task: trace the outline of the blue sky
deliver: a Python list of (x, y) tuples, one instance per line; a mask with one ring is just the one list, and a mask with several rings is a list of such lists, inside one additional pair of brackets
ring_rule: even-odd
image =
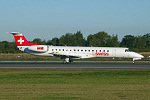
[(150, 32), (150, 0), (0, 0), (0, 41), (14, 41), (12, 36), (5, 32), (14, 32), (12, 31), (22, 32), (28, 40), (32, 40), (36, 38), (40, 38), (43, 40), (49, 40), (54, 37), (58, 37), (58, 38), (66, 33), (70, 32), (71, 33), (76, 33), (79, 29), (85, 38), (90, 34), (94, 34), (101, 31), (105, 31), (110, 35), (117, 34), (120, 41), (125, 35), (135, 35), (133, 36), (142, 35)]

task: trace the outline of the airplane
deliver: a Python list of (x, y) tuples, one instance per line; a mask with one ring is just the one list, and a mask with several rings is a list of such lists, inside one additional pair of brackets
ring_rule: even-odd
[(117, 58), (131, 58), (133, 59), (133, 63), (135, 63), (135, 60), (140, 60), (140, 59), (145, 57), (137, 53), (132, 51), (128, 48), (124, 47), (88, 47), (70, 46), (60, 46), (44, 45), (36, 44), (28, 42), (24, 36), (19, 32), (9, 32), (14, 36), (16, 43), (18, 49), (29, 54), (41, 56), (47, 56), (58, 57), (62, 59), (63, 59), (63, 63), (72, 63), (74, 59), (82, 59), (91, 58), (100, 57)]

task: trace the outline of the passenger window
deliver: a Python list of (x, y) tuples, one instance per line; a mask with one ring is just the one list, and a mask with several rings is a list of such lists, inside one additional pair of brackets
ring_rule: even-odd
[(51, 50), (54, 51), (54, 49)]
[(56, 50), (57, 52), (57, 49)]
[(100, 52), (102, 51), (100, 50), (99, 50)]
[(94, 52), (94, 50), (91, 51)]
[(75, 48), (74, 51), (76, 51)]
[(58, 50), (61, 51), (61, 49)]
[(105, 52), (105, 50), (102, 51)]
[(109, 50), (106, 51), (109, 52)]
[(70, 49), (70, 51), (71, 51), (71, 50)]
[(83, 51), (82, 49), (81, 51)]
[(87, 51), (86, 49), (85, 52)]
[(90, 53), (90, 50), (89, 51)]
[(64, 49), (63, 50), (64, 52)]

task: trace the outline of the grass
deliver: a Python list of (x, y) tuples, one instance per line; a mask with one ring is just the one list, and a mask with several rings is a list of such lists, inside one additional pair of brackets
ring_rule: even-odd
[(32, 99), (39, 100), (150, 100), (150, 70), (119, 70), (85, 69), (0, 69), (0, 99), (3, 100), (34, 100)]

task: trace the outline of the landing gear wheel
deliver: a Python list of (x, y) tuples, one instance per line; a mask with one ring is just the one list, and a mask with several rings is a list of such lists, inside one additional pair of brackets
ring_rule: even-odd
[(73, 60), (69, 58), (65, 58), (63, 61), (64, 64), (68, 63), (72, 63), (73, 61)]
[(65, 63), (69, 63), (69, 58), (65, 58), (63, 62), (63, 63), (67, 64)]
[(134, 64), (135, 64), (134, 60), (133, 63)]
[(135, 64), (135, 61), (133, 57), (133, 64)]
[(64, 59), (63, 63), (66, 64), (67, 63)]
[(72, 63), (74, 61), (70, 59), (69, 58), (69, 63)]

